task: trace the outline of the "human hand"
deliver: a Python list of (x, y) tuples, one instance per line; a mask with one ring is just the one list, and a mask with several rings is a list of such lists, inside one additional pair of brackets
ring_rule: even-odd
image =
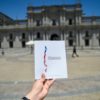
[(43, 73), (41, 76), (41, 79), (37, 80), (33, 85), (32, 90), (25, 96), (30, 100), (42, 100), (47, 96), (49, 89), (52, 85), (54, 82), (53, 78), (52, 80), (50, 79), (45, 79), (45, 75)]

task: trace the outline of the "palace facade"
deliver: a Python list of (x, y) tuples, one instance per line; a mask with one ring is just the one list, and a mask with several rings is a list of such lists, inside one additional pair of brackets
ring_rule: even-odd
[(65, 40), (66, 42), (66, 47), (70, 49), (71, 48), (75, 45), (79, 48), (82, 49), (96, 49), (100, 48), (100, 16), (85, 16), (85, 15), (82, 8), (82, 4), (81, 3), (77, 3), (75, 4), (58, 5), (46, 6), (38, 6), (40, 7), (32, 6), (28, 6), (27, 9), (27, 19), (19, 20), (15, 20), (6, 15), (2, 13), (0, 13), (0, 48), (25, 48), (26, 46), (26, 42), (30, 40)]

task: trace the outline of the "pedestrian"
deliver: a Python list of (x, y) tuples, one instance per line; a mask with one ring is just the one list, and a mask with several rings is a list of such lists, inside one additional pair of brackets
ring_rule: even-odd
[(73, 49), (72, 57), (76, 57), (74, 56), (79, 57), (79, 55), (78, 55), (76, 50), (76, 46), (74, 44)]

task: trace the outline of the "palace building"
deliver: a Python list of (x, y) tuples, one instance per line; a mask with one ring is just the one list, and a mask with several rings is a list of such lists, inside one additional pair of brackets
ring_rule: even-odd
[(70, 49), (71, 48), (75, 45), (80, 49), (84, 48), (85, 49), (99, 49), (100, 47), (100, 16), (85, 16), (84, 12), (82, 8), (82, 4), (81, 3), (78, 3), (74, 4), (57, 5), (45, 6), (28, 6), (27, 9), (27, 19), (19, 20), (15, 20), (11, 18), (4, 14), (5, 13), (0, 12), (0, 48), (25, 48), (26, 46), (26, 42), (30, 40), (65, 40), (66, 42), (66, 47)]

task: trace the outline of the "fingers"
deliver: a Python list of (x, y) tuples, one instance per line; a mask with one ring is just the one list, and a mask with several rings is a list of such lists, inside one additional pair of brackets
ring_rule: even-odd
[(43, 82), (47, 79), (45, 79), (45, 74), (42, 74), (41, 77), (40, 81)]
[(55, 80), (47, 80), (45, 83), (44, 88), (47, 90), (52, 86)]
[(53, 84), (55, 80), (53, 79), (51, 80), (47, 80), (49, 87), (50, 88)]
[(55, 80), (53, 79), (46, 79), (45, 74), (42, 74), (41, 77), (40, 81), (44, 84), (44, 88), (45, 87), (48, 89), (52, 86)]

